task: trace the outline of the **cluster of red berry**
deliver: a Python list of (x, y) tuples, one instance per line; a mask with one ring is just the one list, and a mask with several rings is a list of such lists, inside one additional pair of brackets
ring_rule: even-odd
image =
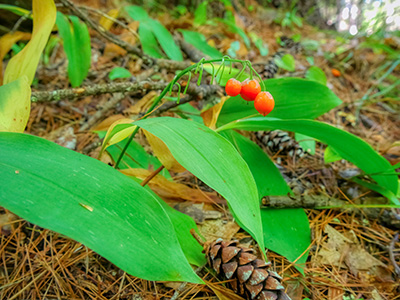
[(230, 96), (235, 96), (240, 95), (244, 100), (249, 101), (254, 101), (254, 106), (257, 111), (264, 116), (270, 113), (274, 109), (275, 102), (272, 96), (269, 92), (261, 92), (261, 87), (257, 80), (251, 79), (253, 80), (247, 79), (241, 82), (231, 77), (228, 81), (225, 87), (226, 94)]

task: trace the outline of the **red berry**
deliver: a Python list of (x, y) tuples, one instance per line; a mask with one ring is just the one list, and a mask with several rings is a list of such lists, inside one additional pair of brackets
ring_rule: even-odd
[(229, 79), (225, 87), (225, 90), (228, 96), (236, 96), (240, 94), (242, 87), (241, 82), (233, 78), (232, 78), (230, 79)]
[(240, 94), (243, 99), (247, 101), (254, 101), (256, 97), (261, 91), (261, 87), (257, 80), (253, 80), (255, 79), (251, 80), (247, 79), (246, 80), (242, 82), (242, 88)]
[(254, 102), (255, 109), (261, 114), (264, 116), (268, 115), (273, 109), (275, 104), (275, 102), (272, 96), (269, 92), (260, 92), (257, 96)]

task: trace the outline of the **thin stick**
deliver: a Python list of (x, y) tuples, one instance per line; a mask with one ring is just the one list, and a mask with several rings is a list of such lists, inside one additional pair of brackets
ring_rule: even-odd
[(164, 169), (164, 165), (161, 165), (159, 168), (154, 171), (144, 180), (139, 184), (144, 187), (148, 182), (152, 179)]
[(396, 244), (399, 240), (399, 233), (397, 232), (391, 242), (389, 248), (389, 253), (390, 261), (391, 261), (398, 276), (400, 276), (400, 268), (397, 263), (395, 259), (394, 254), (395, 242)]

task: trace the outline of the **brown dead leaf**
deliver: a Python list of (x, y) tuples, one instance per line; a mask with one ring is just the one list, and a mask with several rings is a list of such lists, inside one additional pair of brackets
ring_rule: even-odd
[(107, 131), (110, 126), (115, 122), (119, 120), (124, 118), (124, 116), (120, 114), (116, 115), (113, 115), (104, 120), (93, 128), (92, 127), (92, 131)]
[(340, 233), (328, 224), (325, 228), (328, 238), (326, 242), (322, 244), (320, 249), (316, 254), (313, 260), (317, 265), (330, 265), (349, 269), (351, 273), (360, 278), (363, 278), (369, 281), (373, 281), (377, 278), (386, 281), (390, 281), (391, 275), (384, 264), (379, 260), (375, 258), (370, 254), (359, 244), (358, 240), (353, 231), (348, 231), (344, 234)]
[(168, 171), (169, 170), (179, 173), (184, 172), (186, 169), (178, 163), (171, 153), (169, 149), (163, 141), (149, 132), (145, 130), (142, 129), (155, 155), (165, 167)]
[(220, 102), (200, 114), (203, 119), (204, 124), (211, 129), (216, 129), (216, 124), (220, 113), (225, 101), (230, 97), (222, 97)]
[(235, 293), (231, 290), (223, 286), (224, 285), (214, 283), (203, 279), (206, 284), (215, 294), (220, 300), (243, 300), (245, 299), (241, 297)]
[(4, 235), (8, 235), (10, 234), (13, 227), (13, 225), (14, 221), (18, 220), (18, 216), (17, 216), (9, 211), (6, 210), (5, 214), (1, 214), (0, 217), (0, 233)]
[(140, 100), (138, 101), (132, 106), (123, 111), (125, 112), (124, 113), (136, 115), (146, 110), (150, 107), (153, 102), (154, 98), (157, 96), (157, 92), (153, 91), (152, 91), (147, 94)]
[(233, 237), (240, 229), (239, 225), (232, 221), (227, 221), (220, 219), (216, 220), (205, 220), (203, 224), (199, 224), (198, 227), (201, 234), (206, 240), (214, 240), (218, 238), (221, 238), (225, 240), (231, 240)]
[[(195, 189), (193, 189), (183, 184), (167, 180), (164, 176), (158, 174), (148, 183), (149, 187), (159, 196), (164, 199), (178, 199), (190, 201), (194, 202), (198, 202), (215, 203), (212, 199), (212, 194), (208, 193)], [(149, 176), (152, 172), (148, 170), (144, 169), (136, 168), (130, 168), (132, 169), (119, 170), (124, 174), (128, 176), (133, 176), (143, 180)]]

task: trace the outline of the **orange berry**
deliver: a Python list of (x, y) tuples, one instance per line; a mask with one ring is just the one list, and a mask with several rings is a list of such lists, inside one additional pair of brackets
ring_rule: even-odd
[(256, 97), (261, 91), (261, 87), (257, 80), (252, 80), (246, 79), (246, 80), (242, 82), (242, 89), (240, 93), (241, 96), (244, 100), (249, 101), (254, 101)]
[(264, 116), (268, 115), (273, 109), (275, 105), (275, 102), (272, 96), (269, 92), (260, 92), (257, 96), (254, 102), (255, 109), (261, 114)]
[(230, 78), (226, 84), (225, 89), (225, 90), (228, 96), (236, 96), (240, 94), (242, 87), (241, 82), (233, 78), (231, 78), (231, 80)]
[(335, 69), (331, 69), (331, 72), (334, 77), (340, 77), (341, 76), (341, 72), (339, 70)]

